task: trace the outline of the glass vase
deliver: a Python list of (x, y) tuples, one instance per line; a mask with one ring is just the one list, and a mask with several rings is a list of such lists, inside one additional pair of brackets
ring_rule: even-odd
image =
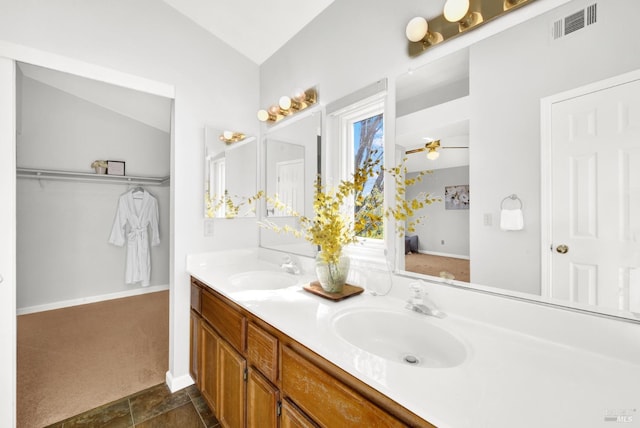
[(348, 276), (350, 263), (349, 257), (342, 255), (339, 258), (337, 263), (332, 263), (324, 260), (320, 251), (316, 258), (316, 273), (321, 286), (326, 293), (338, 293), (342, 292)]

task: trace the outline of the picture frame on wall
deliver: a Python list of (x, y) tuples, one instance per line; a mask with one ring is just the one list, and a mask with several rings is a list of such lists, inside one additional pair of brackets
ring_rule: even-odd
[(469, 209), (470, 198), (469, 197), (469, 185), (457, 185), (453, 186), (445, 186), (445, 210), (462, 210)]
[(123, 161), (116, 161), (108, 160), (107, 163), (107, 175), (124, 176), (125, 174), (125, 162)]

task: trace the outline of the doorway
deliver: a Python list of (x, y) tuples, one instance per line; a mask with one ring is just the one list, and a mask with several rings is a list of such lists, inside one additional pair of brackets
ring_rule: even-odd
[(543, 228), (543, 295), (581, 305), (597, 306), (614, 310), (640, 312), (640, 268), (638, 236), (640, 229), (640, 192), (638, 188), (640, 164), (640, 128), (635, 126), (640, 108), (640, 71), (597, 83), (543, 100), (543, 112), (549, 120), (543, 124), (543, 134), (548, 136), (548, 143), (543, 145), (543, 165), (547, 164), (553, 178), (543, 185), (543, 195), (547, 195), (546, 207), (550, 220)]

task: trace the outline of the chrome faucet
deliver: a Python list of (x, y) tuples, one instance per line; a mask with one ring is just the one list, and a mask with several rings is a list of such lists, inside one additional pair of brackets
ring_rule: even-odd
[(410, 287), (413, 292), (413, 296), (407, 301), (406, 308), (418, 313), (439, 318), (444, 318), (446, 315), (438, 309), (433, 301), (428, 296), (428, 295), (424, 289), (424, 282), (420, 280), (410, 284)]
[(297, 275), (301, 273), (301, 271), (299, 267), (292, 259), (290, 255), (288, 255), (284, 257), (283, 262), (280, 267), (285, 272)]

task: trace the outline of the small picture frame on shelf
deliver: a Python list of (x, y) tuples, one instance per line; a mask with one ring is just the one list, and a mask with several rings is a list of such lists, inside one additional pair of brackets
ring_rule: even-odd
[(107, 163), (107, 175), (124, 176), (125, 174), (125, 162), (123, 161), (116, 161), (108, 160)]

